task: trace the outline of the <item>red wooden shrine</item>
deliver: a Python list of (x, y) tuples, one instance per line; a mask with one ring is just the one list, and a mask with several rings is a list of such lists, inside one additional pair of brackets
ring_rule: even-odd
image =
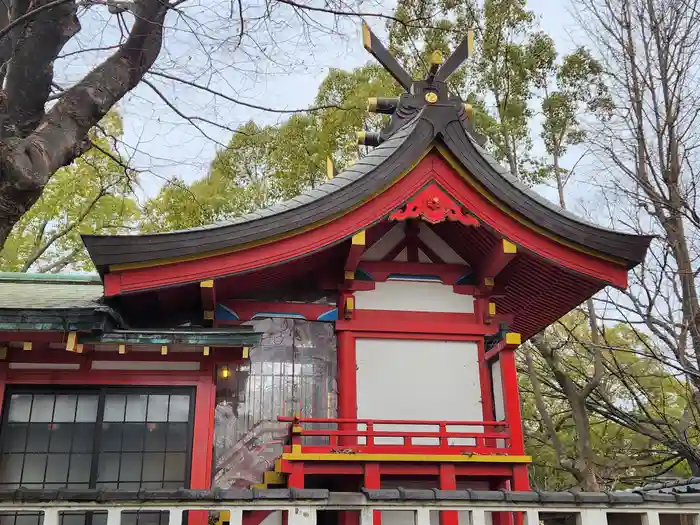
[[(472, 126), (469, 107), (448, 92), (446, 80), (470, 52), (466, 42), (442, 66), (437, 56), (426, 79), (413, 81), (365, 27), (365, 45), (407, 90), (400, 98), (370, 100), (370, 109), (391, 115), (381, 132), (362, 136), (374, 148), (327, 182), (294, 199), (228, 223), (160, 235), (85, 236), (85, 243), (100, 277), (0, 276), (2, 435), (18, 443), (0, 448), (0, 487), (77, 485), (100, 488), (320, 487), (347, 491), (396, 487), (530, 490), (516, 371), (517, 346), (606, 286), (626, 287), (628, 271), (642, 260), (651, 238), (605, 230), (566, 213), (518, 183), (490, 157)], [(61, 432), (88, 437), (88, 451), (50, 448)], [(68, 460), (63, 470), (53, 466), (67, 457), (84, 460), (85, 473)], [(45, 450), (21, 433), (38, 432), (47, 443)], [(441, 523), (453, 525), (460, 521), (456, 512), (442, 512)], [(396, 521), (377, 512), (375, 523)], [(494, 522), (507, 523), (512, 517), (494, 515)], [(337, 519), (348, 523), (356, 519), (346, 513)], [(114, 449), (105, 448), (116, 433)], [(271, 518), (261, 513), (252, 522)]]

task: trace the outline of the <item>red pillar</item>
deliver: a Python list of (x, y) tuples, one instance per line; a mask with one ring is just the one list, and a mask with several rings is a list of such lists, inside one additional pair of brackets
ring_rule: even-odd
[(357, 411), (356, 374), (356, 360), (354, 339), (351, 332), (343, 331), (338, 333), (337, 364), (338, 406), (338, 417), (348, 419), (355, 419)]
[[(515, 348), (508, 346), (499, 354), (500, 361), (503, 395), (506, 420), (508, 424), (510, 432), (510, 445), (511, 453), (515, 455), (524, 455), (525, 450), (524, 441), (517, 375), (515, 357)], [(529, 490), (529, 487), (525, 488), (521, 486), (517, 487), (513, 486), (512, 490)]]
[[(342, 419), (357, 419), (357, 393), (356, 362), (355, 343), (351, 333), (346, 331), (341, 331), (338, 336), (337, 361), (338, 417)], [(357, 444), (357, 438), (348, 436), (339, 438), (339, 444), (346, 446)], [(340, 425), (338, 430), (357, 430), (356, 425)]]
[[(501, 371), (503, 395), (506, 420), (509, 426), (511, 442), (510, 447), (512, 455), (524, 455), (525, 451), (518, 383), (515, 355), (516, 345), (507, 345), (499, 355)], [(513, 469), (513, 476), (509, 484), (509, 490), (518, 491), (530, 491), (528, 471), (526, 464), (514, 464)], [(522, 525), (523, 519), (521, 514), (503, 513), (501, 518), (500, 525)], [(499, 525), (498, 521), (494, 518), (494, 525)]]
[[(214, 418), (216, 389), (214, 373), (214, 368), (211, 363), (202, 362), (202, 372), (196, 387), (195, 400), (195, 411), (193, 425), (193, 435), (190, 485), (191, 489), (211, 489), (212, 474), (214, 427)], [(189, 525), (206, 525), (208, 518), (208, 511), (190, 511), (188, 521)]]
[[(456, 479), (456, 473), (454, 464), (441, 463), (439, 467), (439, 488), (442, 490), (457, 490)], [(440, 525), (459, 525), (459, 518), (458, 511), (440, 511), (439, 516), (439, 521)]]
[[(364, 487), (368, 489), (380, 489), (381, 487), (380, 465), (377, 463), (364, 464)], [(373, 525), (381, 525), (381, 511), (373, 511)]]
[[(338, 333), (337, 354), (337, 373), (338, 417), (342, 419), (357, 419), (357, 388), (355, 343), (351, 333), (346, 331), (342, 331)], [(359, 525), (360, 519), (358, 511), (339, 511), (339, 525)], [(379, 473), (370, 469), (368, 473), (366, 469), (364, 483), (379, 484)], [(352, 445), (357, 443), (356, 437), (340, 436), (339, 445)], [(339, 430), (356, 430), (356, 425), (339, 425)], [(374, 513), (374, 525), (381, 525), (377, 520), (377, 513)]]

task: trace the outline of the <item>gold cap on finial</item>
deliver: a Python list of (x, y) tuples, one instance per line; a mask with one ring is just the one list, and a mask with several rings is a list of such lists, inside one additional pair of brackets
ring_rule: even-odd
[(371, 33), (369, 27), (367, 23), (363, 21), (362, 24), (362, 32), (363, 46), (367, 51), (371, 51)]
[(326, 168), (326, 172), (327, 180), (330, 180), (334, 178), (335, 172), (333, 161), (331, 157), (327, 158)]
[(436, 50), (431, 53), (430, 58), (430, 64), (433, 65), (441, 65), (443, 62), (443, 57), (442, 53), (438, 50)]
[(378, 100), (377, 97), (369, 97), (367, 101), (367, 111), (370, 112), (375, 112), (377, 109), (378, 104)]
[(467, 32), (467, 57), (471, 57), (473, 55), (474, 45), (474, 33), (472, 28), (469, 28)]

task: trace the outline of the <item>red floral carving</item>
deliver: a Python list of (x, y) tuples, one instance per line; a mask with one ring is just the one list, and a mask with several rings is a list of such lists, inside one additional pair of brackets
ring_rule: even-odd
[(470, 214), (464, 212), (461, 205), (453, 200), (450, 196), (435, 183), (431, 183), (406, 203), (403, 209), (393, 211), (389, 216), (389, 220), (404, 220), (412, 218), (419, 218), (431, 224), (436, 224), (446, 220), (458, 222), (468, 226), (479, 226), (478, 220)]

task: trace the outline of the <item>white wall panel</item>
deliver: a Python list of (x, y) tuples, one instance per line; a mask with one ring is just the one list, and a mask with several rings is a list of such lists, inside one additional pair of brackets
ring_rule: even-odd
[(496, 422), (505, 420), (505, 409), (502, 384), (502, 377), (500, 364), (500, 360), (495, 360), (492, 365), (491, 371), (492, 377), (492, 382), (494, 401), (494, 409)]
[[(400, 340), (358, 338), (356, 342), (357, 376), (357, 414), (359, 419), (441, 421), (483, 421), (481, 388), (479, 380), (478, 351), (476, 342)], [(439, 431), (439, 426), (389, 425), (376, 425), (375, 431)], [(483, 426), (448, 426), (448, 431), (461, 432), (482, 432)], [(438, 445), (438, 438), (413, 438), (413, 445)], [(376, 444), (402, 444), (401, 437), (374, 438)], [(451, 445), (474, 445), (474, 439), (456, 438), (449, 441)]]
[(406, 281), (388, 281), (375, 283), (375, 289), (367, 291), (355, 291), (356, 309), (408, 311), (451, 313), (474, 313), (474, 300), (473, 296), (454, 293), (453, 286), (435, 282)]

